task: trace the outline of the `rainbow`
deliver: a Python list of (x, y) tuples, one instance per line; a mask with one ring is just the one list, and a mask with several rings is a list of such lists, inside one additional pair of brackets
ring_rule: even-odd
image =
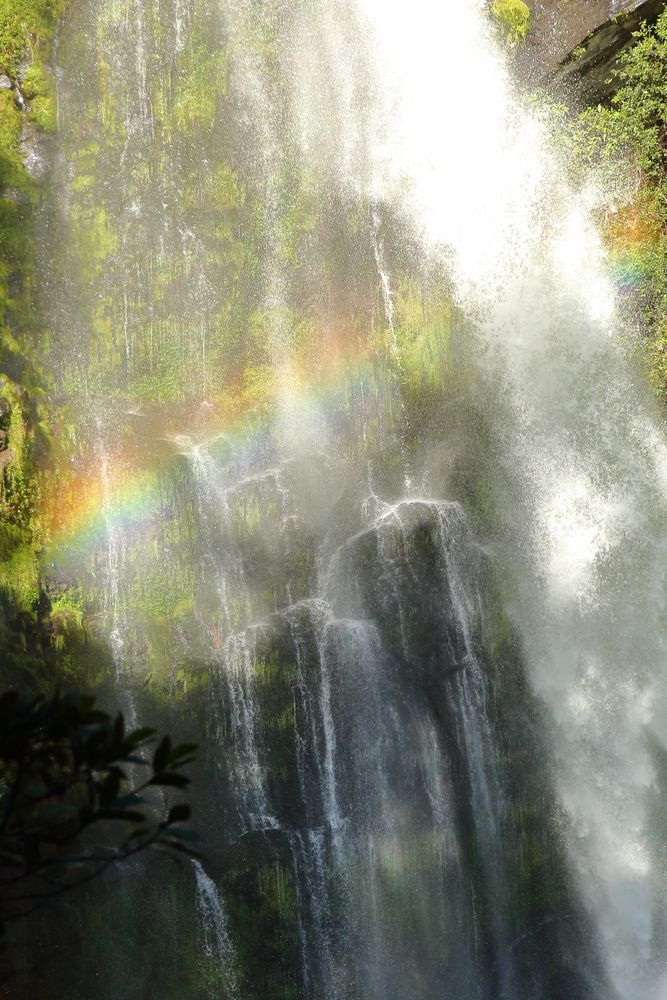
[[(58, 554), (75, 549), (95, 549), (107, 535), (111, 523), (134, 529), (154, 520), (162, 499), (160, 487), (161, 474), (177, 454), (222, 438), (236, 460), (251, 462), (270, 438), (277, 407), (275, 385), (259, 399), (247, 396), (239, 380), (211, 403), (184, 401), (180, 407), (169, 406), (169, 411), (146, 404), (150, 413), (136, 418), (134, 429), (128, 430), (111, 458), (92, 450), (66, 478), (60, 474), (45, 488), (42, 521), (46, 526), (47, 550), (57, 563)], [(381, 331), (375, 346), (347, 329), (334, 332), (329, 325), (327, 338), (310, 347), (289, 371), (288, 394), (296, 406), (313, 407), (326, 414), (340, 411), (352, 381), (369, 375), (381, 344), (387, 345), (387, 330)], [(638, 291), (651, 277), (651, 259), (661, 240), (660, 224), (649, 202), (641, 198), (604, 221), (601, 228), (607, 249), (610, 272), (621, 296)]]
[(638, 289), (651, 279), (656, 252), (662, 241), (662, 226), (656, 208), (649, 197), (640, 192), (638, 198), (603, 221), (602, 228), (603, 237), (608, 251), (611, 274), (620, 293), (624, 294)]
[[(42, 516), (48, 539), (47, 548), (50, 559), (57, 564), (59, 559), (72, 551), (98, 548), (107, 535), (111, 524), (129, 529), (136, 529), (153, 522), (162, 502), (161, 475), (178, 454), (184, 455), (215, 440), (225, 441), (233, 461), (250, 464), (253, 458), (266, 449), (279, 405), (275, 383), (262, 399), (244, 399), (240, 386), (231, 387), (214, 402), (196, 403), (185, 401), (176, 409), (171, 402), (168, 410), (145, 403), (146, 413), (139, 405), (127, 413), (130, 426), (134, 414), (135, 429), (130, 428), (115, 448), (114, 457), (92, 449), (65, 478), (60, 476), (45, 489)], [(331, 414), (341, 409), (351, 383), (372, 373), (372, 359), (368, 345), (359, 342), (352, 353), (348, 342), (344, 351), (338, 342), (324, 365), (320, 351), (318, 362), (319, 370), (310, 367), (311, 382), (306, 381), (307, 365), (290, 372), (289, 384), (280, 387), (293, 405)]]

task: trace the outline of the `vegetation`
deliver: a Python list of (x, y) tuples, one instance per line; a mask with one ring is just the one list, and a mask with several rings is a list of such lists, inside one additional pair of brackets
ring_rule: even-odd
[(657, 395), (667, 403), (667, 104), (665, 97), (667, 82), (667, 10), (652, 27), (644, 26), (635, 36), (635, 44), (621, 56), (618, 71), (619, 88), (612, 97), (610, 105), (586, 109), (575, 122), (577, 143), (589, 161), (597, 165), (601, 162), (614, 171), (623, 160), (629, 161), (635, 172), (636, 182), (634, 197), (604, 218), (603, 228), (638, 309), (650, 332), (645, 348), (645, 359), (649, 375)]
[[(44, 529), (37, 512), (59, 418), (46, 393), (50, 382), (43, 352), (45, 333), (36, 298), (36, 261), (32, 227), (41, 188), (23, 164), (21, 138), (31, 129), (34, 138), (55, 126), (55, 105), (52, 82), (47, 67), (51, 37), (66, 0), (0, 0), (0, 70), (6, 77), (5, 88), (0, 89), (0, 606), (3, 621), (0, 640), (7, 665), (17, 681), (30, 658), (13, 653), (15, 637), (26, 634), (26, 615), (32, 617), (32, 627), (39, 631), (41, 588), (37, 559), (45, 540)], [(43, 668), (42, 648), (34, 660), (38, 674)]]
[[(67, 392), (110, 397), (126, 423), (114, 428), (116, 450), (131, 467), (131, 421), (153, 420), (157, 434), (184, 433), (183, 411), (213, 400), (222, 426), (250, 428), (254, 415), (266, 413), (277, 395), (271, 345), (279, 337), (323, 391), (339, 393), (340, 414), (355, 414), (355, 397), (364, 400), (367, 454), (382, 452), (379, 492), (399, 493), (406, 474), (405, 443), (418, 468), (434, 434), (434, 413), (446, 420), (450, 441), (469, 416), (459, 399), (473, 376), (470, 341), (443, 282), (392, 258), (392, 219), (381, 219), (393, 295), (393, 317), (383, 314), (374, 261), (351, 281), (345, 269), (371, 237), (367, 206), (340, 204), (334, 189), (323, 191), (289, 159), (277, 156), (269, 200), (230, 148), (235, 133), (227, 108), (227, 61), (202, 4), (200, 37), (148, 81), (155, 132), (136, 163), (126, 160), (127, 205), (120, 205), (110, 178), (129, 142), (125, 106), (142, 104), (131, 71), (122, 76), (101, 54), (117, 31), (122, 4), (100, 5), (96, 61), (81, 72), (92, 84), (73, 97), (62, 133), (70, 173), (69, 214), (61, 221), (74, 301), (54, 338), (63, 354), (77, 360), (61, 372)], [(123, 720), (99, 713), (90, 697), (53, 694), (60, 682), (93, 690), (111, 671), (110, 653), (93, 639), (89, 608), (100, 605), (106, 569), (89, 550), (69, 576), (77, 585), (55, 585), (40, 574), (38, 559), (50, 540), (40, 512), (45, 494), (63, 506), (58, 468), (71, 468), (77, 432), (49, 398), (50, 336), (36, 302), (37, 271), (31, 229), (41, 189), (21, 163), (21, 129), (48, 132), (56, 119), (46, 56), (59, 0), (0, 0), (0, 60), (14, 87), (0, 92), (0, 645), (6, 675), (25, 693), (0, 700), (0, 878), (19, 887), (0, 907), (5, 918), (57, 895), (147, 846), (189, 850), (183, 804), (161, 811), (147, 793), (155, 786), (178, 787), (189, 750), (162, 741), (149, 759), (152, 731), (126, 734)], [(150, 484), (156, 502), (131, 538), (122, 583), (123, 642), (133, 651), (152, 717), (169, 728), (190, 714), (212, 739), (205, 775), (212, 830), (231, 799), (220, 757), (226, 693), (220, 671), (220, 598), (195, 571), (212, 553), (195, 558), (199, 526), (189, 469), (172, 453)], [(608, 234), (642, 280), (643, 306), (655, 333), (650, 374), (665, 397), (667, 369), (659, 344), (667, 303), (662, 85), (667, 77), (663, 26), (625, 57), (623, 86), (611, 107), (588, 110), (577, 123), (578, 140), (592, 160), (632, 155), (641, 181), (633, 204), (606, 220)], [(293, 883), (293, 858), (264, 836), (260, 845), (246, 837), (224, 851), (217, 874), (243, 949), (241, 964), (253, 979), (248, 996), (296, 996), (289, 956), (298, 953), (298, 886)], [(229, 498), (234, 533), (253, 598), (252, 620), (311, 593), (316, 564), (315, 543), (306, 527), (280, 513), (280, 490), (264, 483)], [(192, 963), (200, 953), (196, 926), (183, 902), (192, 885), (159, 887), (148, 878), (122, 884), (110, 903), (101, 891), (85, 906), (84, 954), (89, 983), (107, 957), (134, 947), (133, 971), (164, 953), (160, 929), (168, 925)], [(276, 802), (298, 802), (293, 765), (295, 652), (286, 631), (266, 641), (256, 657), (257, 696), (274, 751), (267, 775)], [(515, 791), (511, 810), (536, 813), (515, 906), (540, 908), (539, 890), (556, 898), (563, 888), (544, 874), (554, 859), (541, 848), (545, 807), (533, 786)], [(496, 0), (491, 9), (510, 44), (522, 43), (531, 29), (531, 10), (523, 0)], [(287, 305), (261, 305), (261, 285), (270, 252), (289, 275)], [(499, 611), (490, 638), (493, 657), (515, 665), (514, 688), (520, 683), (509, 627)], [(150, 201), (165, 162), (177, 164), (178, 199)], [(143, 233), (166, 225), (196, 237), (196, 254), (167, 239), (162, 247)], [(64, 67), (87, 58), (71, 29), (60, 51)], [(491, 505), (480, 476), (471, 504), (480, 520)], [(458, 487), (459, 470), (434, 453), (433, 466)], [(68, 966), (62, 970), (70, 998), (88, 996)], [(278, 63), (268, 38), (256, 39), (257, 59)], [(130, 921), (153, 940), (123, 942)], [(333, 303), (334, 330), (322, 329), (323, 302)], [(231, 605), (233, 627), (243, 627), (245, 610)], [(528, 768), (533, 750), (528, 736), (519, 751)], [(410, 554), (428, 556), (428, 537)], [(150, 30), (162, 31), (154, 4)], [(388, 369), (399, 387), (390, 399)], [(493, 696), (503, 713), (501, 682)], [(377, 414), (391, 413), (388, 430)], [(277, 68), (274, 99), (281, 94)], [(138, 206), (128, 225), (126, 209)]]
[[(94, 698), (74, 693), (32, 699), (11, 690), (0, 697), (0, 935), (6, 922), (27, 914), (146, 848), (160, 848), (192, 854), (193, 831), (181, 825), (189, 819), (190, 807), (182, 802), (167, 808), (160, 798), (146, 798), (151, 789), (167, 788), (184, 789), (190, 782), (181, 769), (193, 760), (194, 744), (172, 745), (168, 736), (163, 737), (150, 757), (147, 751), (156, 738), (155, 730), (144, 728), (127, 733), (121, 713), (114, 718), (96, 708)], [(141, 780), (131, 778), (140, 769), (147, 775)]]
[(0, 66), (11, 77), (15, 77), (20, 63), (25, 57), (27, 52), (33, 52), (47, 48), (54, 31), (57, 19), (68, 0), (0, 0)]
[(491, 9), (493, 14), (503, 25), (507, 38), (514, 44), (524, 41), (530, 30), (532, 17), (530, 7), (522, 0), (495, 0)]

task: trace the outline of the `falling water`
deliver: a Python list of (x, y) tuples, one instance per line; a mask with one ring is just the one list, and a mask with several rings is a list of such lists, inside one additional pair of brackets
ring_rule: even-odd
[[(193, 786), (206, 863), (194, 863), (199, 936), (208, 967), (164, 974), (155, 998), (178, 984), (178, 995), (329, 1000), (659, 1000), (664, 992), (664, 906), (656, 768), (667, 736), (662, 676), (667, 452), (659, 424), (617, 342), (620, 323), (603, 248), (592, 219), (606, 193), (596, 177), (575, 183), (560, 156), (548, 113), (518, 94), (481, 0), (405, 5), (377, 0), (294, 0), (293, 4), (191, 0), (77, 0), (64, 20), (57, 52), (60, 136), (49, 203), (60, 235), (45, 237), (59, 376), (81, 421), (101, 428), (105, 580), (86, 570), (119, 667), (116, 686), (141, 693), (142, 709), (200, 739), (202, 762)], [(171, 910), (145, 872), (146, 926), (193, 928), (192, 893), (173, 881)], [(108, 988), (125, 995), (117, 968)]]
[[(213, 881), (206, 873), (200, 862), (193, 859), (192, 862), (195, 872), (197, 895), (197, 906), (201, 921), (203, 941), (203, 952), (207, 959), (217, 960), (222, 968), (223, 980), (223, 994), (227, 1000), (235, 1000), (240, 996), (236, 972), (237, 958), (229, 933), (226, 916), (220, 895)], [(211, 997), (218, 996), (217, 991), (213, 991)]]
[[(483, 4), (413, 8), (408, 24), (399, 6), (363, 2), (379, 44), (379, 65), (399, 109), (394, 141), (377, 165), (383, 186), (405, 171), (414, 181), (414, 211), (431, 245), (451, 252), (459, 296), (476, 321), (485, 415), (496, 443), (494, 481), (503, 534), (501, 564), (515, 586), (513, 614), (523, 636), (534, 689), (547, 701), (556, 722), (552, 749), (558, 761), (558, 788), (573, 825), (571, 848), (583, 892), (600, 932), (615, 987), (622, 998), (659, 997), (666, 983), (650, 960), (665, 903), (664, 886), (652, 867), (650, 803), (654, 776), (648, 733), (664, 744), (664, 585), (665, 445), (656, 420), (615, 341), (619, 323), (603, 248), (591, 218), (601, 193), (589, 185), (574, 189), (543, 121), (520, 100), (483, 24)], [(440, 47), (446, 37), (455, 41), (443, 56)], [(455, 92), (466, 95), (463, 101), (446, 99)]]

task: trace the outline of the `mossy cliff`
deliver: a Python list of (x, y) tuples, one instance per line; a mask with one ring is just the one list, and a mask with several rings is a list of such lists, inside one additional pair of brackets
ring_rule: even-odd
[(44, 177), (48, 164), (48, 140), (56, 125), (55, 87), (49, 65), (53, 35), (67, 0), (1, 0), (0, 13), (0, 573), (1, 639), (5, 664), (4, 682), (47, 689), (59, 679), (59, 660), (69, 680), (81, 681), (100, 652), (89, 644), (81, 615), (81, 599), (72, 588), (58, 588), (51, 598), (45, 593), (39, 558), (49, 540), (49, 526), (42, 514), (43, 495), (57, 490), (62, 471), (73, 452), (74, 430), (65, 408), (54, 401), (52, 372), (48, 361), (49, 327), (42, 306), (37, 236), (43, 221)]
[[(234, 102), (227, 31), (205, 3), (192, 0), (184, 45), (175, 35), (180, 7), (164, 3), (73, 3), (65, 17), (58, 53), (63, 96), (55, 156), (49, 156), (48, 21), (20, 22), (6, 89), (8, 173), (3, 174), (7, 261), (2, 429), (4, 487), (0, 585), (5, 589), (5, 681), (32, 688), (64, 683), (97, 689), (110, 707), (129, 696), (138, 717), (201, 744), (195, 780), (195, 821), (204, 836), (207, 866), (225, 900), (238, 954), (241, 995), (266, 1000), (298, 998), (302, 976), (306, 885), (295, 873), (298, 840), (239, 827), (239, 788), (246, 765), (230, 735), (235, 725), (226, 636), (259, 622), (252, 661), (263, 728), (262, 770), (283, 824), (297, 830), (299, 791), (294, 701), (298, 653), (289, 623), (274, 612), (314, 593), (317, 555), (331, 511), (346, 526), (353, 498), (316, 453), (302, 466), (252, 478), (256, 466), (272, 468), (278, 449), (267, 428), (279, 417), (275, 359), (283, 346), (309, 376), (304, 405), (315, 415), (321, 394), (340, 415), (335, 449), (353, 481), (375, 453), (376, 481), (388, 495), (398, 495), (405, 475), (405, 449), (421, 462), (430, 402), (472, 377), (448, 288), (428, 270), (402, 261), (394, 248), (402, 224), (383, 210), (300, 168), (296, 140), (274, 144), (270, 190), (252, 153), (263, 138)], [(16, 996), (58, 995), (89, 1000), (92, 982), (102, 996), (137, 995), (148, 986), (163, 997), (225, 995), (225, 971), (203, 946), (193, 871), (146, 868), (92, 887), (52, 926), (52, 913), (32, 924), (27, 949), (17, 949)], [(245, 26), (244, 45), (271, 83), (276, 109), (287, 84), (277, 42), (282, 6), (276, 2)], [(228, 517), (217, 520), (192, 461), (193, 446), (204, 441), (207, 455), (240, 481), (225, 497)], [(391, 322), (377, 282), (376, 238), (398, 278)], [(239, 562), (238, 590), (223, 607), (215, 566), (228, 552)], [(295, 510), (284, 505), (305, 479), (311, 492)], [(266, 294), (266, 273), (282, 275), (282, 295)], [(322, 136), (320, 155), (337, 156), (337, 137)], [(308, 682), (317, 681), (317, 657), (311, 637)], [(425, 878), (432, 847), (415, 852)], [(164, 957), (164, 941), (176, 935), (180, 948)], [(80, 941), (81, 961), (61, 961)], [(96, 636), (111, 637), (114, 655), (97, 640)], [(91, 87), (76, 88), (81, 73)]]
[[(592, 996), (600, 974), (572, 888), (564, 844), (569, 832), (553, 805), (552, 776), (540, 753), (546, 721), (526, 682), (519, 645), (505, 613), (506, 595), (479, 543), (493, 527), (487, 427), (470, 391), (479, 375), (470, 328), (439, 265), (424, 256), (408, 221), (336, 172), (348, 125), (316, 112), (305, 141), (287, 98), (298, 70), (282, 37), (318, 39), (312, 3), (213, 4), (200, 0), (74, 0), (64, 17), (57, 52), (60, 102), (54, 157), (47, 156), (54, 116), (47, 54), (57, 9), (7, 6), (3, 210), (4, 353), (0, 411), (0, 574), (9, 682), (41, 687), (59, 681), (101, 689), (107, 704), (200, 744), (193, 796), (208, 871), (224, 903), (235, 948), (230, 967), (210, 942), (191, 863), (167, 875), (152, 861), (92, 886), (56, 923), (40, 920), (21, 958), (30, 996), (61, 995), (71, 1000), (141, 996), (278, 1000), (326, 996), (327, 977), (338, 973), (347, 996), (364, 995), (376, 949), (393, 976), (421, 995), (439, 990), (444, 967), (454, 995), (470, 997), (475, 968), (485, 969), (482, 1000), (501, 995), (499, 968), (521, 941), (515, 974), (528, 995)], [(475, 763), (462, 734), (482, 717), (492, 735), (475, 734), (500, 806), (486, 828), (474, 803)], [(498, 1), (494, 12), (515, 42), (530, 34), (526, 3)], [(335, 841), (366, 824), (373, 831), (368, 856), (355, 845), (334, 868)], [(406, 946), (419, 923), (430, 926), (419, 953)], [(420, 494), (449, 500), (402, 502), (417, 475)], [(446, 893), (455, 925), (438, 935)], [(340, 954), (356, 956), (353, 970), (335, 967)], [(73, 938), (83, 953), (75, 968), (70, 960)], [(369, 883), (382, 903), (371, 913)], [(433, 823), (437, 796), (448, 805)]]

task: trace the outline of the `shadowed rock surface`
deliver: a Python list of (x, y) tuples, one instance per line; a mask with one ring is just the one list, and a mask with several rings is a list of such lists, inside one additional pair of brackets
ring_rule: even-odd
[(614, 70), (618, 57), (631, 43), (633, 34), (643, 22), (654, 23), (666, 6), (664, 0), (569, 0), (537, 0), (530, 4), (532, 13), (532, 28), (525, 43), (517, 53), (517, 65), (520, 75), (532, 85), (545, 78), (559, 85), (581, 87), (586, 100), (592, 102), (604, 100), (614, 89)]

